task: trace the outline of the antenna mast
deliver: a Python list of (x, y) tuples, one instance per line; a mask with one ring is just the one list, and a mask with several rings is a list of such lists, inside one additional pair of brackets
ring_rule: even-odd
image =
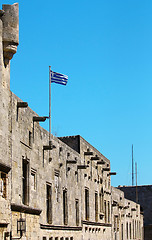
[(138, 203), (138, 196), (137, 183), (137, 161), (135, 164), (136, 176), (136, 203)]
[(132, 186), (134, 186), (134, 165), (133, 152), (133, 143), (132, 145)]

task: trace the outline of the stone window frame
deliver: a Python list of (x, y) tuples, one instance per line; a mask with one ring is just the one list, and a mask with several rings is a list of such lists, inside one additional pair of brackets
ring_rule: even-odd
[(128, 227), (128, 222), (126, 222), (126, 237), (128, 240), (129, 235), (128, 232), (129, 234)]
[(76, 220), (76, 226), (79, 226), (79, 199), (75, 199), (75, 206)]
[(129, 224), (129, 230), (130, 240), (132, 237), (132, 230), (131, 221)]
[(0, 171), (0, 196), (5, 199), (7, 198), (7, 182), (8, 174), (3, 171)]
[(34, 185), (32, 190), (36, 191), (37, 189), (37, 170), (33, 168), (31, 168), (31, 178), (33, 175), (34, 179)]
[(104, 200), (104, 213), (105, 217), (104, 215), (105, 221), (106, 224), (107, 222), (107, 202), (108, 201)]
[(107, 209), (108, 207), (107, 212), (108, 210), (107, 215), (108, 215), (107, 218), (108, 223), (110, 223), (110, 201), (108, 201), (107, 204)]
[(68, 195), (67, 188), (63, 188), (63, 223), (64, 225), (68, 225)]
[(56, 196), (56, 201), (59, 202), (59, 191), (60, 193), (59, 189), (60, 185), (59, 178), (60, 174), (59, 170), (54, 170), (54, 184)]
[(89, 208), (89, 188), (85, 187), (85, 218), (88, 222), (89, 221), (89, 217), (90, 213)]
[(99, 198), (100, 196), (100, 213), (103, 213), (104, 209), (104, 197), (103, 186), (100, 191)]
[(125, 239), (124, 238), (124, 226), (122, 222), (121, 227), (121, 240)]
[(95, 212), (95, 222), (98, 222), (98, 193), (99, 192), (95, 191), (95, 210), (94, 208)]
[(23, 155), (22, 157), (22, 201), (24, 205), (29, 205), (30, 196), (29, 191), (29, 183), (30, 167), (30, 161), (29, 159), (24, 157)]
[(29, 131), (29, 146), (32, 147), (32, 133), (33, 132)]
[(46, 182), (46, 220), (48, 224), (52, 224), (52, 184), (48, 182)]

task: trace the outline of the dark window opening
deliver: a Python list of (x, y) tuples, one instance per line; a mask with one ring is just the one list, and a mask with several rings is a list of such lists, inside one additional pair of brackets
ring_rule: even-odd
[(89, 220), (89, 190), (87, 189), (85, 189), (85, 219), (88, 220)]
[(23, 204), (28, 205), (29, 203), (29, 162), (25, 159), (23, 159), (22, 162), (22, 189), (23, 187), (22, 192), (22, 198)]
[(106, 207), (107, 209), (106, 202), (107, 201), (104, 201), (104, 209), (105, 219), (105, 223), (107, 223), (107, 210)]
[(98, 222), (98, 195), (99, 194), (95, 193), (95, 221)]
[(64, 225), (67, 225), (68, 223), (68, 210), (67, 195), (67, 190), (63, 190), (63, 219)]
[(123, 223), (121, 226), (121, 239), (123, 240)]
[(79, 226), (79, 201), (77, 200), (75, 201), (76, 215), (76, 226)]
[(33, 132), (29, 131), (29, 146), (32, 146), (32, 133)]
[(6, 184), (7, 174), (2, 172), (0, 172), (0, 196), (1, 196), (6, 199)]
[(110, 203), (108, 201), (108, 223), (110, 223)]
[(45, 185), (47, 186), (47, 197), (46, 201), (47, 207), (47, 223), (51, 224), (52, 222), (52, 189), (51, 185), (47, 185), (49, 184)]
[(131, 237), (132, 234), (131, 233), (131, 222), (129, 226), (130, 226), (130, 240), (132, 236)]

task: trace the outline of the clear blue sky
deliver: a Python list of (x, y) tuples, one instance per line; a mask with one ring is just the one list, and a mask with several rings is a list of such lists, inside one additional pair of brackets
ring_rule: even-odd
[[(112, 185), (131, 185), (131, 147), (134, 143), (134, 159), (137, 163), (138, 167), (138, 185), (152, 184), (151, 172), (152, 168), (152, 47), (152, 0), (132, 0), (80, 0), (75, 1), (68, 0), (24, 1), (19, 0), (20, 14), (20, 43), (18, 50), (11, 63), (11, 90), (24, 101), (28, 101), (30, 107), (40, 115), (48, 115), (48, 74), (49, 65), (51, 65), (53, 70), (68, 75), (69, 79), (67, 86), (52, 84), (52, 134), (59, 136), (75, 135), (79, 134), (105, 155), (111, 162), (111, 170), (117, 172), (117, 176), (112, 176)], [(3, 0), (1, 4), (11, 4), (15, 2), (7, 0)], [(48, 129), (48, 122), (42, 125)]]

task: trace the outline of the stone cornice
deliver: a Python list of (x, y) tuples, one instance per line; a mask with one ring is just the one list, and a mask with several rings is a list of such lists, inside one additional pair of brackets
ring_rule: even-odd
[(0, 171), (2, 171), (6, 173), (8, 173), (11, 169), (11, 167), (10, 166), (3, 163), (0, 163)]
[(18, 212), (22, 212), (35, 215), (40, 215), (42, 211), (41, 209), (30, 207), (25, 205), (21, 205), (13, 203), (11, 203), (11, 210), (14, 211)]
[(82, 220), (82, 224), (87, 225), (100, 226), (111, 227), (112, 225), (113, 224), (106, 223), (94, 222), (90, 221)]
[(8, 223), (0, 223), (0, 227), (5, 228), (7, 227)]
[(44, 224), (40, 224), (40, 228), (42, 229), (51, 230), (62, 230), (66, 231), (64, 230), (69, 231), (82, 231), (82, 227), (80, 226), (81, 227), (76, 226), (78, 227), (74, 226), (68, 226), (54, 225)]

